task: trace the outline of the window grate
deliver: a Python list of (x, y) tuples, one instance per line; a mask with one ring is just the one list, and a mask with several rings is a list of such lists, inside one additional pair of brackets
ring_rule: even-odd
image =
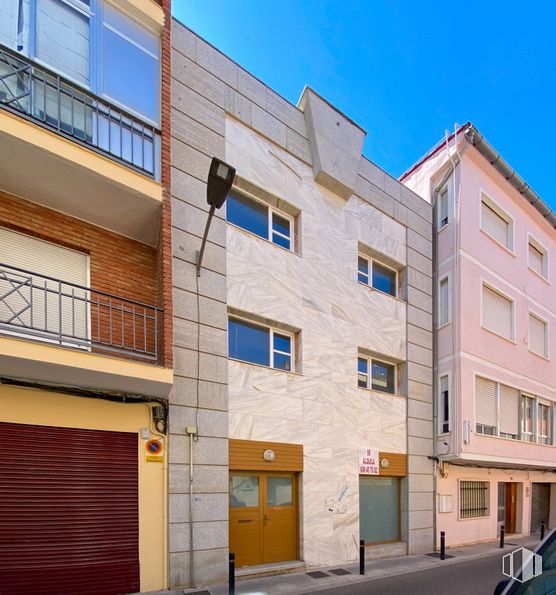
[(488, 483), (481, 481), (462, 481), (460, 484), (460, 518), (471, 518), (487, 516), (487, 501)]

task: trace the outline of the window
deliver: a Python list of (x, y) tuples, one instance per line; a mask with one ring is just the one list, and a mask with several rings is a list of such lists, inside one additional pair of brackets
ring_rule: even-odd
[(440, 281), (439, 286), (439, 318), (438, 323), (440, 327), (446, 324), (450, 321), (449, 294), (449, 281), (447, 277)]
[(230, 317), (228, 323), (229, 357), (243, 361), (288, 371), (293, 370), (293, 335), (241, 319)]
[(548, 324), (533, 314), (529, 314), (529, 350), (532, 352), (544, 357), (548, 357)]
[(449, 220), (449, 214), (448, 216), (449, 208), (449, 197), (448, 188), (446, 187), (441, 191), (439, 195), (438, 208), (438, 229), (440, 230), (448, 224)]
[(227, 214), (227, 221), (288, 250), (293, 250), (293, 219), (287, 215), (276, 211), (271, 207), (234, 190), (229, 194), (226, 202)]
[(521, 395), (521, 439), (530, 442), (534, 442), (534, 423), (535, 399), (526, 395)]
[(497, 205), (483, 193), (481, 203), (481, 229), (503, 246), (510, 250), (513, 250), (513, 226), (512, 219)]
[(482, 317), (482, 323), (483, 327), (507, 339), (513, 340), (514, 336), (513, 331), (513, 301), (498, 292), (483, 284)]
[(499, 430), (500, 436), (513, 439), (517, 439), (519, 434), (519, 391), (512, 387), (498, 383), (499, 397)]
[(399, 477), (371, 477), (359, 476), (359, 508), (360, 538), (369, 543), (381, 543), (397, 541), (400, 539), (399, 516), (400, 504)]
[[(391, 364), (374, 359), (375, 358), (358, 357), (358, 386), (362, 388), (370, 388), (373, 390), (395, 394), (396, 390), (396, 366)], [(369, 376), (369, 369), (371, 372)]]
[(496, 435), (497, 431), (497, 383), (491, 380), (476, 375), (475, 382), (475, 410), (476, 432), (488, 435)]
[(155, 123), (160, 121), (160, 43), (157, 35), (103, 0), (36, 0), (30, 4), (36, 10), (29, 10), (29, 0), (23, 0), (20, 15), (19, 0), (8, 0), (6, 9), (0, 7), (0, 41), (5, 42), (9, 38), (7, 44), (38, 60), (95, 93), (117, 103)]
[(440, 378), (439, 397), (439, 411), (440, 433), (448, 433), (450, 430), (450, 414), (449, 391), (449, 377), (446, 375)]
[(548, 276), (548, 257), (546, 249), (539, 243), (530, 236), (529, 235), (528, 252), (528, 267), (546, 280)]
[(482, 481), (460, 481), (460, 518), (475, 518), (488, 516), (488, 491), (489, 483)]
[(551, 444), (552, 411), (552, 407), (549, 405), (544, 403), (538, 402), (538, 442), (542, 444)]
[(397, 293), (397, 271), (374, 260), (360, 255), (358, 258), (358, 281), (380, 291), (396, 297)]

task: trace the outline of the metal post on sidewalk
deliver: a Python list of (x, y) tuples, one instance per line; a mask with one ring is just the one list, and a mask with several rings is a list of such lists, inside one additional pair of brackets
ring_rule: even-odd
[(364, 576), (365, 572), (365, 540), (360, 540), (360, 544), (359, 553), (360, 557), (359, 564), (359, 574)]
[(229, 553), (229, 595), (235, 595), (235, 553)]
[(543, 519), (541, 523), (540, 539), (541, 541), (544, 540), (545, 534), (545, 522)]
[(440, 558), (441, 560), (445, 560), (445, 531), (441, 531), (440, 534)]
[(500, 530), (500, 544), (499, 546), (501, 550), (502, 548), (503, 550), (504, 546), (505, 529), (504, 525), (501, 525)]

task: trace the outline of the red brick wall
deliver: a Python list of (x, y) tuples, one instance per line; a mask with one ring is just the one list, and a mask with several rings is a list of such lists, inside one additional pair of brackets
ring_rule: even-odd
[(0, 225), (75, 249), (88, 253), (90, 257), (90, 275), (92, 288), (130, 299), (158, 306), (157, 285), (157, 271), (156, 250), (146, 245), (28, 201), (5, 194), (0, 192)]

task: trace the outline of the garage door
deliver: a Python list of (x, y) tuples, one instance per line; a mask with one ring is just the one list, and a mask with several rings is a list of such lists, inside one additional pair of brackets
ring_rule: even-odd
[(138, 447), (137, 434), (0, 423), (0, 593), (15, 595), (55, 594), (60, 595), (105, 595), (140, 591), (138, 545)]

